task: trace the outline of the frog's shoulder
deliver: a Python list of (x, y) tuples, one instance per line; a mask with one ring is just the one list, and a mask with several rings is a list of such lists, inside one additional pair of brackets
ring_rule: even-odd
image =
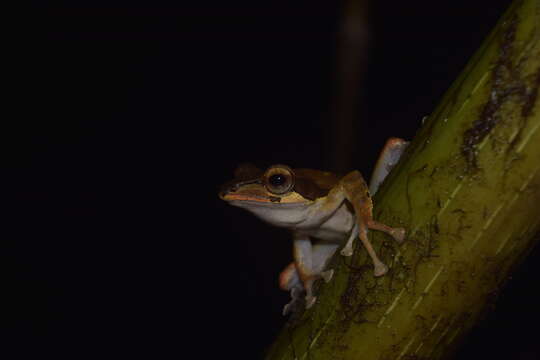
[(297, 192), (306, 198), (312, 200), (326, 196), (330, 190), (336, 186), (340, 180), (341, 177), (331, 172), (304, 168), (294, 169), (295, 179), (295, 191)]

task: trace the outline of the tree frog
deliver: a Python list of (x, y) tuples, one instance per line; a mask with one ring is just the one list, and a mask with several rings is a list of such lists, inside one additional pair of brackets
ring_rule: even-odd
[(293, 236), (293, 261), (279, 275), (279, 285), (284, 290), (290, 291), (292, 300), (283, 308), (283, 315), (298, 307), (298, 303), (305, 293), (306, 308), (310, 308), (317, 300), (312, 291), (315, 280), (323, 278), (328, 283), (333, 275), (333, 270), (326, 270), (326, 266), (337, 249), (344, 243), (340, 253), (344, 256), (351, 256), (353, 252), (353, 241), (358, 237), (371, 258), (374, 266), (374, 276), (383, 276), (389, 268), (379, 259), (367, 236), (368, 229), (383, 231), (391, 236), (400, 244), (406, 236), (404, 228), (393, 228), (374, 220), (372, 216), (372, 201), (371, 197), (401, 156), (408, 143), (402, 139), (390, 138), (383, 149), (368, 187), (359, 171), (353, 171), (341, 177), (329, 172), (309, 169), (292, 169), (285, 165), (274, 165), (263, 171), (249, 164), (240, 165), (236, 171), (234, 180), (223, 186), (218, 196), (232, 205), (244, 208), (270, 224), (291, 229)]

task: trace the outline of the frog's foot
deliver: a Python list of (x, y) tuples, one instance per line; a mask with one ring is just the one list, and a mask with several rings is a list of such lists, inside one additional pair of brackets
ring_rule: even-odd
[(331, 270), (324, 271), (320, 274), (321, 278), (327, 283), (329, 283), (333, 277), (334, 271), (333, 269), (329, 269)]
[(293, 312), (294, 303), (292, 301), (288, 303), (283, 307), (282, 314), (283, 316), (287, 316), (288, 314)]
[(385, 275), (388, 271), (388, 267), (383, 263), (379, 260), (380, 261), (374, 261), (374, 275), (375, 277), (379, 277)]
[[(317, 297), (313, 295), (313, 285), (316, 279), (322, 278), (326, 283), (330, 282), (335, 271), (332, 269), (324, 271), (317, 275), (312, 276), (305, 280), (303, 285), (296, 272), (287, 276), (284, 275), (281, 279), (283, 287), (289, 286), (291, 298), (291, 301), (284, 306), (283, 311), (284, 316), (290, 313), (295, 312), (301, 308), (301, 303), (305, 298), (305, 308), (308, 309), (312, 307), (316, 303)], [(285, 279), (286, 277), (288, 280), (286, 283)]]
[(291, 298), (290, 302), (285, 305), (282, 311), (283, 316), (285, 316), (289, 314), (297, 311), (301, 308), (303, 300), (304, 291), (301, 285), (300, 286), (296, 286), (291, 289), (290, 292)]
[(390, 234), (395, 240), (397, 242), (400, 244), (402, 244), (403, 243), (405, 239), (406, 231), (404, 228), (393, 228), (390, 233)]
[(348, 257), (352, 256), (353, 252), (352, 246), (352, 242), (348, 242), (345, 246), (340, 252), (341, 255), (344, 256)]

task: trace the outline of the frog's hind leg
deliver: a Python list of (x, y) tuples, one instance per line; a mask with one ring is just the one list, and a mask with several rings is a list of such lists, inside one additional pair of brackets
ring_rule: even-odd
[(405, 230), (401, 228), (393, 228), (373, 220), (372, 213), (373, 204), (366, 184), (359, 171), (353, 171), (344, 177), (341, 181), (341, 185), (347, 199), (353, 206), (356, 218), (356, 224), (346, 244), (340, 253), (345, 256), (351, 256), (353, 252), (352, 244), (357, 235), (371, 258), (374, 265), (374, 276), (382, 276), (388, 271), (387, 267), (379, 258), (367, 236), (368, 229), (373, 229), (385, 232), (392, 236), (394, 239), (400, 243), (404, 240), (405, 234)]
[(290, 302), (285, 305), (282, 312), (284, 316), (293, 311), (299, 307), (299, 303), (302, 297), (305, 292), (304, 287), (300, 278), (294, 262), (292, 262), (280, 273), (279, 280), (279, 284), (280, 288), (286, 291), (290, 291), (291, 298)]
[(396, 165), (404, 151), (410, 143), (400, 138), (389, 138), (387, 141), (380, 154), (371, 177), (369, 189), (372, 196), (376, 193), (379, 187), (392, 169)]
[(310, 308), (315, 302), (316, 298), (313, 294), (313, 285), (315, 281), (322, 278), (328, 283), (331, 279), (333, 274), (333, 270), (324, 271), (328, 262), (339, 246), (338, 244), (320, 242), (313, 244), (308, 236), (296, 233), (293, 244), (295, 261), (287, 266), (282, 272), (280, 276), (280, 287), (291, 292), (291, 301), (284, 307), (283, 311), (284, 315), (296, 307), (300, 296), (305, 293), (306, 308)]

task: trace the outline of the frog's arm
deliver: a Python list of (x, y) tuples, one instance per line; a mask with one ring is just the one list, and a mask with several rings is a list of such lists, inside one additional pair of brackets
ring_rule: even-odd
[[(366, 184), (361, 174), (357, 171), (353, 171), (344, 177), (341, 181), (341, 187), (340, 191), (344, 192), (346, 198), (353, 206), (357, 222), (356, 230), (357, 228), (357, 234), (373, 262), (374, 266), (374, 276), (382, 276), (387, 272), (388, 268), (378, 257), (372, 245), (367, 236), (368, 229), (372, 229), (382, 231), (390, 235), (397, 241), (401, 243), (404, 240), (405, 232), (404, 228), (393, 228), (373, 220), (372, 213), (373, 204)], [(340, 253), (345, 256), (351, 256), (353, 252), (352, 246), (353, 241), (356, 236), (356, 231), (353, 231), (346, 244)]]

